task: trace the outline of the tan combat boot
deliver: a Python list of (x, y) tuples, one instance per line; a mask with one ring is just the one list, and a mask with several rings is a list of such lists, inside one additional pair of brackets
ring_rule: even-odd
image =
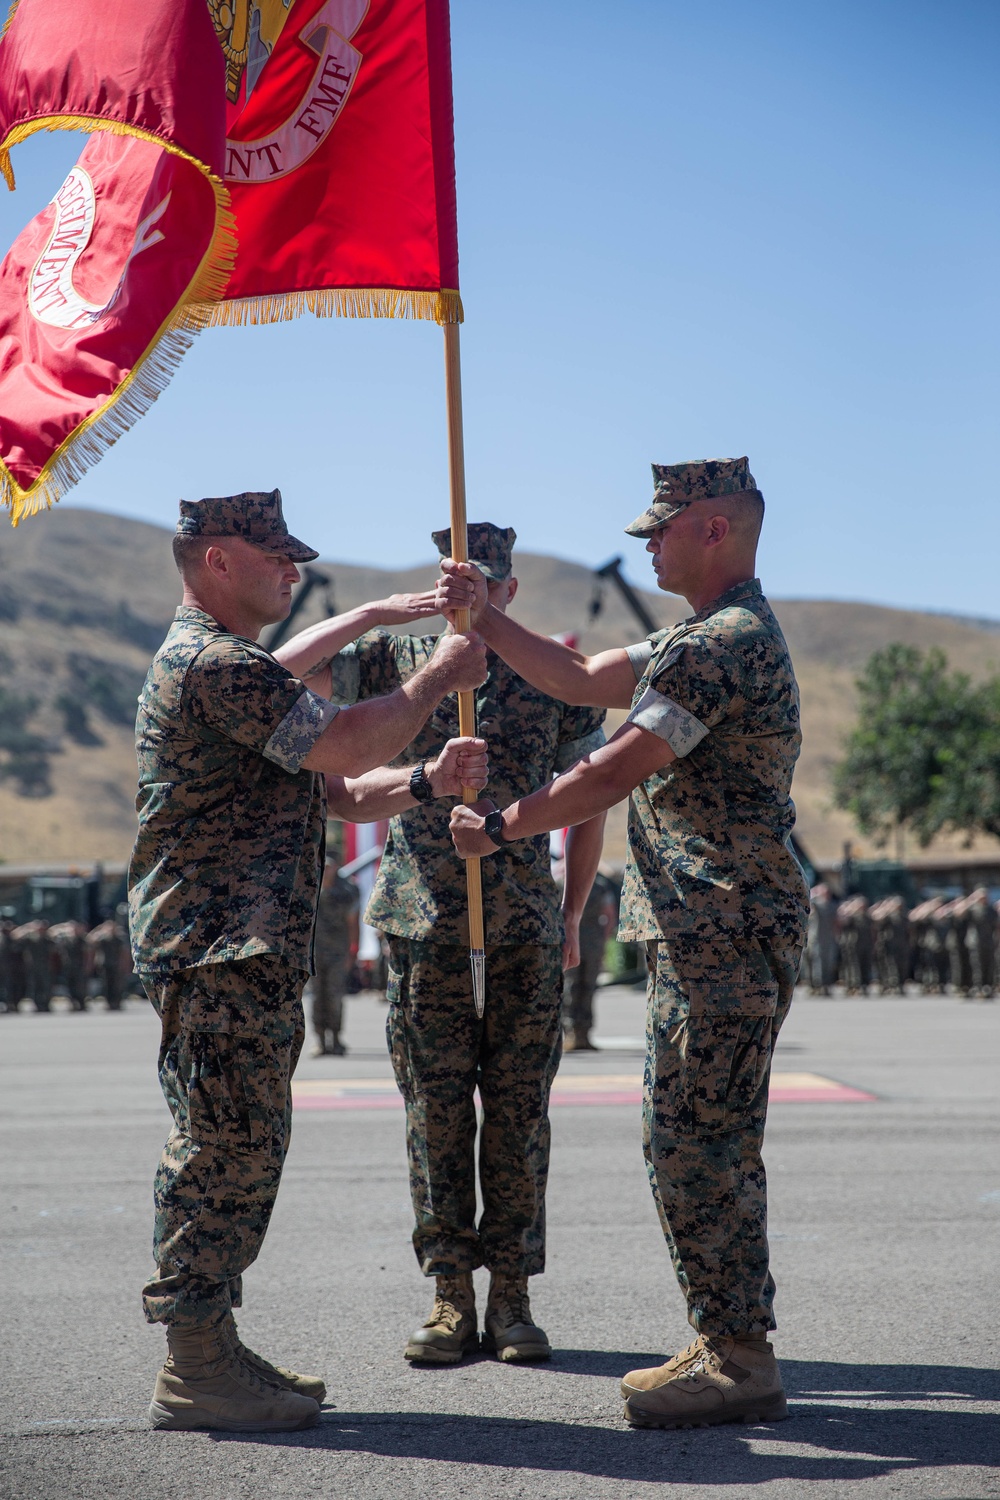
[(551, 1357), (552, 1349), (543, 1330), (533, 1322), (527, 1290), (528, 1277), (492, 1272), (482, 1342), (482, 1349), (495, 1352), (500, 1360), (506, 1362), (522, 1362), (546, 1360)]
[(270, 1384), (311, 1398), (321, 1404), (326, 1395), (326, 1386), (321, 1377), (304, 1375), (283, 1367), (274, 1365), (245, 1346), (240, 1339), (234, 1318), (230, 1312), (223, 1321), (221, 1329), (235, 1358), (247, 1366), (259, 1377)]
[(415, 1362), (442, 1364), (459, 1363), (465, 1354), (477, 1348), (478, 1343), (474, 1288), (471, 1272), (436, 1277), (436, 1295), (430, 1318), (411, 1335), (404, 1353), (406, 1359)]
[(321, 1414), (317, 1401), (266, 1382), (235, 1356), (221, 1321), (191, 1329), (167, 1328), (168, 1360), (157, 1376), (149, 1417), (154, 1428), (169, 1430), (216, 1429), (231, 1431), (293, 1431), (313, 1425)]
[(717, 1425), (732, 1422), (771, 1422), (784, 1419), (788, 1414), (780, 1373), (771, 1347), (764, 1334), (740, 1339), (702, 1335), (688, 1348), (662, 1366), (629, 1372), (621, 1382), (626, 1419), (632, 1426), (671, 1428)]

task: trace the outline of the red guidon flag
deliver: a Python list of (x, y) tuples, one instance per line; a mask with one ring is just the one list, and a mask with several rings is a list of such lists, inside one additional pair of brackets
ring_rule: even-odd
[(0, 496), (16, 520), (59, 497), (154, 400), (227, 282), (235, 251), (227, 191), (224, 186), (225, 66), (204, 0), (146, 0), (142, 6), (112, 0), (19, 0), (0, 46), (0, 169), (13, 187), (9, 148), (41, 128), (93, 131), (76, 165), (49, 204), (23, 231), (0, 266)]
[(0, 169), (13, 187), (9, 149), (39, 128), (92, 131), (83, 154), (49, 205), (27, 226), (0, 266), (0, 497), (16, 521), (59, 498), (144, 411), (170, 378), (193, 333), (210, 322), (269, 322), (301, 313), (460, 319), (447, 0), (143, 0), (19, 0), (0, 45)]
[[(297, 0), (287, 9), (281, 0), (251, 6), (266, 42), (241, 65), (233, 31), (219, 31), (228, 62), (229, 114), (225, 175), (236, 217), (239, 247), (236, 265), (214, 322), (272, 321), (304, 311), (355, 316), (414, 316), (452, 322), (460, 319), (448, 3), (438, 0)], [(216, 18), (232, 9), (209, 0)]]

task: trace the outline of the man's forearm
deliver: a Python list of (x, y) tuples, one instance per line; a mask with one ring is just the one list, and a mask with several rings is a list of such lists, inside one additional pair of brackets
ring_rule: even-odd
[(607, 651), (589, 657), (548, 637), (531, 631), (488, 603), (477, 619), (476, 627), (489, 646), (523, 678), (551, 696), (569, 704), (611, 708), (629, 708), (635, 689), (636, 677), (625, 649)]
[(568, 829), (565, 852), (565, 872), (563, 910), (570, 919), (579, 919), (592, 889), (602, 853), (606, 813), (602, 813)]
[(394, 768), (382, 766), (358, 778), (327, 776), (328, 807), (331, 814), (347, 822), (373, 822), (389, 818), (418, 804), (409, 789), (411, 768)]
[(528, 629), (488, 603), (476, 622), (476, 628), (494, 651), (523, 678), (539, 689), (567, 703), (588, 704), (589, 683), (586, 670), (586, 658), (580, 653), (562, 644)]
[(575, 825), (600, 816), (630, 793), (632, 786), (624, 783), (616, 766), (598, 763), (597, 756), (602, 752), (596, 752), (593, 756), (577, 763), (568, 771), (535, 792), (504, 809), (504, 837), (509, 840), (522, 839), (563, 827), (572, 829)]
[(357, 777), (396, 758), (414, 738), (426, 720), (450, 689), (444, 673), (433, 670), (433, 661), (391, 695), (367, 700), (343, 709), (327, 728), (303, 763), (306, 769)]
[(380, 623), (377, 604), (373, 602), (324, 620), (299, 632), (276, 649), (273, 656), (293, 675), (301, 679), (314, 676), (325, 669), (340, 650)]

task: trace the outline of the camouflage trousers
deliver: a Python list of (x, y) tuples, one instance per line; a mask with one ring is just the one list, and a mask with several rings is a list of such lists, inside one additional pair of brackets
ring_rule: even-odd
[(689, 1323), (699, 1332), (728, 1336), (766, 1331), (776, 1327), (772, 1309), (775, 1287), (768, 1264), (766, 1176), (761, 1156), (773, 1046), (792, 997), (801, 951), (795, 943), (767, 949), (756, 942), (685, 938), (646, 944), (649, 969), (647, 1036), (643, 1115), (643, 1146), (654, 1199), (676, 1275), (687, 1302)]
[(314, 1031), (322, 1041), (325, 1031), (331, 1031), (336, 1039), (342, 1030), (344, 1000), (350, 957), (346, 954), (326, 959), (317, 954), (315, 958), (315, 975), (309, 982), (307, 991), (311, 1001), (310, 1019)]
[[(487, 994), (485, 1016), (478, 1019), (473, 1002), (468, 951), (462, 947), (390, 937), (387, 1037), (397, 1082), (405, 1101), (410, 1190), (416, 1220), (412, 1243), (425, 1276), (471, 1271), (482, 1265), (502, 1272), (531, 1275), (543, 1272), (545, 1255), (544, 1203), (550, 1151), (548, 1098), (561, 1053), (561, 949), (556, 945), (488, 946), (486, 952)], [(478, 1167), (483, 1212), (476, 1225), (475, 1088), (483, 1104)]]
[(300, 995), (306, 975), (271, 955), (190, 969), (169, 977), (143, 976), (144, 987), (163, 1024), (158, 1077), (174, 1122), (155, 1177), (153, 1253), (159, 1272), (143, 1289), (146, 1320), (188, 1328), (212, 1321), (241, 1303), (241, 1275), (259, 1254), (275, 1200), (292, 1129), (290, 1080), (305, 1036)]
[(564, 972), (563, 1016), (565, 1026), (581, 1033), (589, 1032), (593, 1025), (593, 1001), (603, 959), (604, 945), (581, 947), (580, 964)]

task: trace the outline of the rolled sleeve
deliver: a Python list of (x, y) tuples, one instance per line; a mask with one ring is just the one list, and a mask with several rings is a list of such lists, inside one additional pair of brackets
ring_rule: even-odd
[(290, 774), (296, 774), (301, 768), (304, 760), (325, 730), (341, 711), (340, 707), (305, 688), (290, 710), (281, 721), (263, 748), (263, 756)]
[(685, 757), (710, 733), (710, 729), (680, 705), (652, 688), (647, 688), (642, 697), (629, 714), (627, 721), (653, 733), (665, 741), (678, 759)]
[(654, 649), (652, 640), (646, 640), (625, 648), (637, 682), (641, 680), (652, 657)]

